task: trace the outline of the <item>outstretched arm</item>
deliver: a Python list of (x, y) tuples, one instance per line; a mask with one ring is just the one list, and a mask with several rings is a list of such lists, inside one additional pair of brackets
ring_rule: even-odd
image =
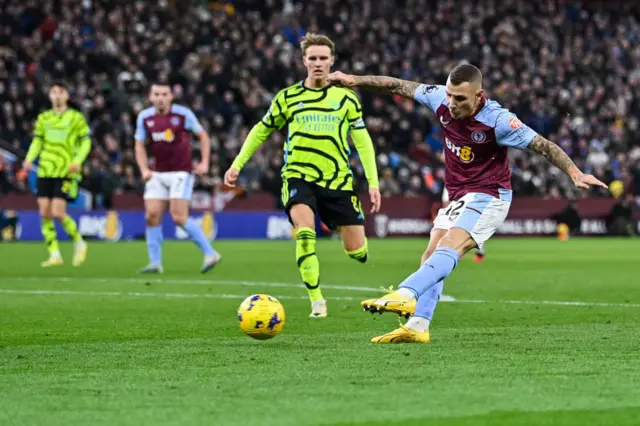
[(588, 189), (592, 185), (596, 185), (604, 188), (608, 188), (608, 186), (591, 175), (582, 173), (568, 155), (556, 144), (537, 134), (529, 144), (528, 148), (535, 152), (540, 154), (565, 173), (570, 176), (578, 188)]
[(368, 75), (366, 76), (355, 76), (356, 86), (363, 89), (385, 94), (396, 95), (402, 96), (408, 98), (413, 99), (416, 90), (421, 83), (385, 76), (374, 76)]
[(420, 83), (386, 76), (371, 76), (373, 75), (360, 76), (345, 74), (341, 72), (334, 72), (328, 75), (329, 82), (337, 86), (350, 87), (358, 87), (367, 90), (385, 94), (398, 95), (408, 98), (413, 99), (416, 90), (420, 85)]

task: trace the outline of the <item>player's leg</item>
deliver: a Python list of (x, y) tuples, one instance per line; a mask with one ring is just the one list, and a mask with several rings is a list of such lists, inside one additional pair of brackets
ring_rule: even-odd
[(137, 272), (142, 273), (162, 273), (162, 244), (163, 238), (162, 225), (162, 218), (166, 209), (169, 197), (169, 186), (164, 184), (163, 178), (161, 173), (154, 173), (149, 181), (146, 182), (144, 196), (145, 212), (146, 230), (145, 234), (149, 260), (149, 264)]
[(74, 190), (73, 185), (77, 185), (76, 181), (69, 179), (56, 179), (54, 191), (54, 196), (51, 205), (51, 209), (53, 218), (58, 221), (74, 243), (74, 254), (72, 263), (75, 267), (81, 265), (86, 259), (88, 247), (78, 230), (77, 224), (73, 218), (67, 214), (67, 201), (75, 199), (75, 197), (70, 195)]
[[(409, 342), (416, 341), (427, 343), (430, 341), (429, 327), (434, 313), (443, 291), (444, 284), (444, 280), (441, 280), (431, 288), (417, 301), (418, 307), (416, 307), (416, 302), (411, 293), (404, 293), (405, 289), (399, 289), (395, 295), (396, 303), (402, 303), (409, 307), (405, 310), (419, 312), (419, 314), (412, 315), (406, 325), (384, 335), (373, 338), (371, 342), (378, 343), (387, 343), (409, 341)], [(429, 243), (421, 259), (421, 267), (426, 262), (436, 250), (441, 240), (447, 234), (447, 229), (433, 228), (431, 232)], [(399, 312), (403, 311), (402, 307), (398, 307)], [(392, 303), (393, 299), (384, 303)], [(442, 216), (439, 221), (442, 223)], [(373, 299), (368, 302), (373, 302)]]
[[(421, 268), (405, 280), (400, 286), (400, 291), (407, 296), (410, 292), (417, 301), (415, 317), (426, 317), (428, 313), (428, 305), (429, 291), (452, 272), (461, 257), (474, 247), (482, 247), (485, 241), (491, 236), (506, 217), (510, 204), (510, 195), (503, 200), (484, 194), (472, 193), (453, 203), (447, 211), (452, 225), (440, 241), (436, 249)], [(393, 332), (371, 340), (376, 343), (429, 342), (429, 337), (427, 332), (412, 328), (413, 324), (408, 324)]]
[[(413, 329), (420, 331), (428, 331), (432, 319), (438, 302), (443, 292), (444, 280), (442, 280), (425, 293), (425, 296), (417, 301), (422, 305), (420, 307), (416, 307), (416, 311), (421, 311), (424, 316), (412, 316), (407, 325), (413, 324)], [(427, 248), (421, 259), (421, 267), (431, 257), (437, 248), (441, 240), (447, 233), (446, 229), (433, 228), (431, 231), (431, 237)]]
[(362, 263), (366, 262), (368, 258), (368, 242), (365, 234), (364, 221), (364, 216), (359, 199), (355, 193), (351, 192), (325, 189), (318, 187), (318, 211), (322, 220), (330, 229), (338, 229), (339, 231), (345, 252), (350, 258)]
[[(373, 298), (362, 301), (361, 305), (364, 310), (373, 313), (391, 312), (408, 318), (415, 313), (417, 300), (413, 292), (407, 288), (400, 287), (396, 291), (392, 291), (381, 298)], [(440, 241), (451, 227), (453, 222), (451, 221), (449, 204), (447, 201), (438, 211), (435, 219), (433, 225), (428, 246), (422, 257), (420, 267), (431, 257), (436, 250)], [(435, 289), (441, 292), (444, 282), (439, 282)]]
[(18, 222), (18, 218), (16, 214), (12, 212), (8, 212), (6, 215), (0, 208), (0, 241), (4, 241), (5, 235), (7, 235), (7, 240), (16, 240), (16, 231)]
[(296, 241), (296, 249), (295, 256), (302, 280), (307, 290), (312, 306), (312, 310), (311, 317), (319, 318), (327, 316), (327, 312), (326, 301), (323, 296), (320, 288), (319, 277), (320, 273), (319, 262), (316, 252), (315, 214), (311, 207), (305, 204), (293, 204), (289, 210), (289, 216), (294, 226)]
[(41, 263), (41, 266), (46, 267), (62, 265), (63, 261), (59, 248), (55, 226), (52, 215), (51, 206), (52, 198), (46, 197), (46, 191), (41, 190), (45, 188), (45, 187), (42, 177), (38, 181), (38, 192), (40, 196), (37, 199), (38, 206), (41, 219), (41, 231), (49, 253), (49, 259)]
[(315, 212), (317, 208), (316, 197), (310, 184), (300, 179), (285, 179), (282, 188), (282, 202), (294, 228), (296, 243), (295, 258), (302, 280), (307, 290), (312, 306), (311, 317), (320, 318), (327, 316), (326, 301), (322, 294), (319, 281), (320, 271), (319, 260), (316, 254)]
[(215, 267), (221, 261), (221, 255), (215, 251), (203, 231), (189, 216), (189, 205), (193, 189), (193, 175), (186, 172), (175, 172), (172, 177), (170, 196), (170, 203), (169, 207), (171, 216), (174, 222), (184, 230), (192, 241), (196, 244), (203, 254), (204, 258), (203, 265), (201, 269), (201, 273), (206, 273)]
[(51, 211), (52, 217), (60, 223), (74, 243), (74, 248), (73, 265), (78, 266), (86, 260), (87, 250), (87, 246), (78, 230), (75, 220), (66, 213), (67, 200), (59, 196), (57, 196), (51, 200)]
[(171, 199), (169, 208), (171, 216), (174, 222), (185, 231), (191, 240), (196, 244), (203, 254), (204, 258), (203, 264), (201, 268), (201, 273), (205, 273), (211, 270), (219, 263), (222, 258), (220, 254), (213, 248), (200, 226), (191, 219), (189, 215), (189, 200), (177, 199)]
[(366, 263), (368, 256), (368, 242), (365, 233), (365, 229), (363, 225), (345, 225), (339, 227), (340, 236), (342, 241), (345, 252), (349, 257), (361, 263)]

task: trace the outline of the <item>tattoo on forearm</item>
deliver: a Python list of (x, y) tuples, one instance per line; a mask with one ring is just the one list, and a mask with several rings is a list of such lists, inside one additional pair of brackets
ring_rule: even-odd
[(413, 98), (415, 91), (421, 83), (384, 76), (356, 76), (357, 86), (367, 90), (388, 94), (398, 95), (409, 98)]
[(571, 159), (558, 145), (553, 142), (548, 140), (541, 136), (538, 135), (534, 137), (529, 146), (531, 150), (540, 154), (547, 158), (550, 162), (561, 170), (568, 174), (576, 167), (574, 162)]

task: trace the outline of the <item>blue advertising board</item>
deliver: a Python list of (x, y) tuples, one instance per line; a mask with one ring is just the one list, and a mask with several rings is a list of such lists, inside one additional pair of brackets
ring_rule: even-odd
[[(190, 216), (203, 230), (209, 239), (292, 239), (292, 228), (287, 217), (283, 212), (273, 211), (259, 211), (257, 212), (219, 212), (214, 214), (210, 212), (192, 212)], [(79, 231), (85, 238), (109, 241), (143, 239), (145, 234), (145, 215), (143, 211), (90, 211), (70, 209), (69, 214), (77, 221)], [(40, 218), (37, 211), (16, 211), (19, 221), (15, 239), (26, 241), (39, 241), (43, 239), (40, 228)], [(188, 238), (186, 233), (173, 223), (168, 213), (164, 216), (162, 225), (165, 240), (180, 240)], [(62, 227), (56, 223), (58, 238), (63, 241), (68, 239)]]

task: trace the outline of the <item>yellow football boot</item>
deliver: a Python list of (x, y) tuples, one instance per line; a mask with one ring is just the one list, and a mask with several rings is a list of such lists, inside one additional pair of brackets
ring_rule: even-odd
[(78, 266), (85, 262), (87, 255), (88, 246), (85, 241), (80, 241), (75, 244), (73, 260), (72, 262), (73, 266)]
[(47, 260), (41, 263), (41, 267), (47, 267), (62, 266), (64, 262), (61, 256), (50, 256)]
[(361, 306), (364, 311), (368, 311), (372, 313), (377, 313), (381, 314), (384, 312), (391, 312), (403, 317), (408, 318), (414, 314), (416, 309), (416, 300), (410, 300), (400, 295), (390, 287), (387, 291), (390, 292), (381, 298), (373, 299), (368, 299), (361, 302)]
[(421, 332), (415, 331), (410, 329), (404, 325), (401, 325), (401, 327), (386, 334), (372, 338), (370, 342), (375, 343), (393, 344), (402, 343), (430, 343), (430, 334), (428, 330)]

